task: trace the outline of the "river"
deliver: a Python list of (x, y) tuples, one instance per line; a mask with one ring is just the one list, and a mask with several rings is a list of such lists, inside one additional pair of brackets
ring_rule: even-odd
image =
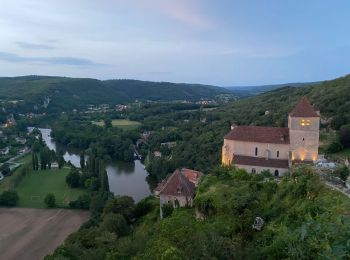
[[(143, 165), (138, 159), (133, 162), (114, 161), (107, 165), (106, 169), (108, 177), (110, 191), (114, 193), (114, 195), (125, 195), (130, 196), (137, 202), (151, 194), (150, 187), (146, 180), (148, 174)], [(55, 143), (50, 136), (51, 130), (52, 129), (40, 128), (39, 129), (42, 135), (43, 139), (46, 144), (51, 150), (55, 150), (59, 147), (64, 153), (64, 158), (66, 162), (71, 161), (72, 164), (77, 167), (80, 167), (80, 156), (78, 151), (74, 151), (74, 149), (67, 149), (67, 147), (60, 145)], [(29, 128), (30, 132), (33, 128)]]

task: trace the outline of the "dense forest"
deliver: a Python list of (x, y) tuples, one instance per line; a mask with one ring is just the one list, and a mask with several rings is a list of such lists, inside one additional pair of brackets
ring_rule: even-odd
[(38, 76), (24, 76), (26, 77), (0, 78), (0, 99), (12, 101), (15, 100), (20, 101), (15, 105), (16, 111), (41, 112), (54, 113), (76, 109), (86, 108), (89, 105), (97, 105), (104, 104), (115, 105), (119, 103), (126, 103), (138, 100), (166, 101), (173, 100), (199, 100), (202, 98), (212, 99), (219, 95), (232, 93), (230, 91), (223, 88), (212, 86), (196, 84), (180, 84), (165, 82), (151, 82), (125, 79), (101, 81), (96, 79)]

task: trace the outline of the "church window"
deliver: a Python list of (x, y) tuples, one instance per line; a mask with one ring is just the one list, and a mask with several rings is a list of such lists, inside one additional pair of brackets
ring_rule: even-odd
[(301, 119), (300, 124), (302, 126), (310, 126), (311, 125), (311, 121), (308, 119)]
[(252, 173), (255, 174), (256, 173), (256, 169), (254, 168), (252, 168)]
[(255, 156), (259, 155), (258, 154), (258, 147), (256, 147), (255, 150)]
[(279, 158), (279, 151), (277, 151), (277, 158)]

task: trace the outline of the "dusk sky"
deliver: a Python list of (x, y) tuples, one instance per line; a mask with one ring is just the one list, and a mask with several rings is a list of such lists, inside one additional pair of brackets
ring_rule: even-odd
[(345, 75), (350, 72), (350, 1), (322, 0), (267, 1), (261, 0), (252, 1), (216, 0), (91, 0), (3, 0), (0, 6), (0, 76), (39, 75), (53, 75), (104, 79), (125, 78), (147, 80), (211, 84), (222, 86), (237, 86), (325, 80)]

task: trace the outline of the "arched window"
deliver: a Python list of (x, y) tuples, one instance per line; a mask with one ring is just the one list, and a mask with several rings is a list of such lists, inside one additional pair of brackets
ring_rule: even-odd
[(259, 155), (258, 154), (258, 147), (256, 147), (255, 150), (255, 156)]
[(256, 173), (256, 169), (254, 168), (253, 167), (251, 172), (254, 174)]
[(276, 177), (279, 177), (279, 171), (276, 169), (274, 173), (275, 178)]
[(277, 155), (276, 153), (277, 158), (279, 158), (279, 151), (277, 151)]

